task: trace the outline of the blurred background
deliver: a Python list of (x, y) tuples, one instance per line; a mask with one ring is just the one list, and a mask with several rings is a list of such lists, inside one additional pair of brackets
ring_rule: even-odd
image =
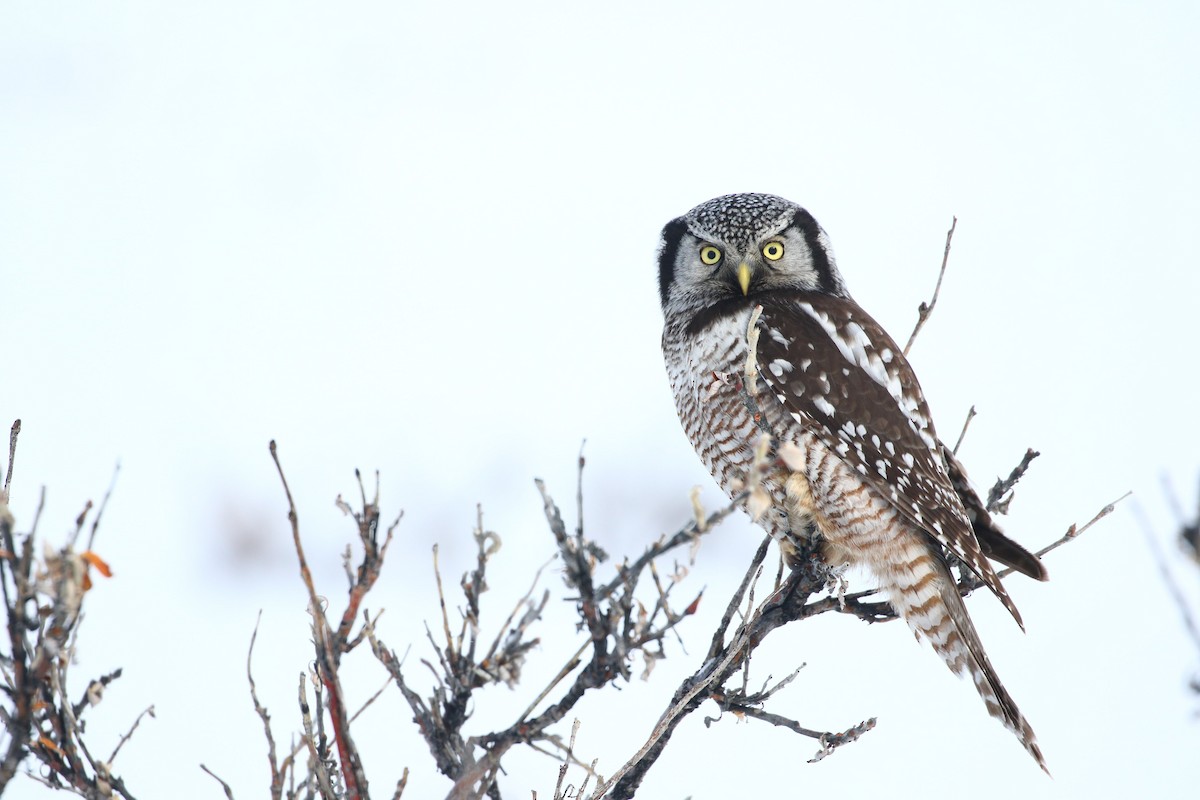
[[(23, 420), (11, 505), (24, 531), (47, 487), (39, 534), (60, 543), (87, 498), (98, 500), (122, 467), (95, 547), (116, 572), (89, 594), (75, 681), (125, 667), (88, 723), (89, 742), (106, 754), (144, 706), (156, 705), (115, 765), (132, 791), (142, 797), (221, 797), (203, 761), (245, 799), (267, 794), (264, 736), (246, 690), (245, 648), (262, 609), (254, 673), (282, 746), (299, 727), (295, 681), (313, 655), (283, 496), (266, 444), (277, 439), (319, 586), (340, 614), (346, 587), (339, 554), (356, 533), (333, 500), (358, 493), (352, 470), (379, 471), (385, 517), (405, 514), (370, 608), (387, 608), (379, 635), (408, 658), (413, 684), (426, 690), (424, 621), (438, 622), (429, 549), (438, 542), (448, 585), (472, 564), (476, 503), (502, 540), (482, 625), (489, 639), (553, 548), (532, 478), (572, 509), (577, 451), (586, 438), (585, 526), (611, 554), (632, 554), (689, 519), (692, 485), (712, 508), (722, 499), (680, 430), (661, 364), (655, 253), (660, 226), (705, 199), (731, 191), (773, 191), (807, 206), (827, 229), (854, 297), (903, 342), (932, 289), (951, 216), (960, 219), (940, 302), (911, 355), (944, 438), (953, 440), (972, 404), (979, 410), (960, 453), (983, 489), (1033, 447), (1043, 452), (1019, 487), (1005, 528), (1036, 549), (1131, 489), (1136, 495), (1080, 540), (1048, 557), (1051, 582), (1008, 581), (1030, 631), (1023, 636), (996, 601), (980, 592), (968, 603), (999, 673), (1039, 733), (1053, 781), (905, 628), (830, 615), (778, 632), (755, 662), (758, 682), (809, 665), (770, 708), (813, 728), (839, 730), (876, 715), (878, 728), (824, 762), (808, 765), (816, 744), (757, 722), (687, 720), (642, 788), (645, 797), (930, 795), (932, 781), (985, 798), (1187, 796), (1200, 779), (1198, 700), (1186, 687), (1199, 661), (1152, 561), (1134, 503), (1179, 566), (1164, 481), (1193, 509), (1200, 458), (1195, 345), (1200, 203), (1200, 8), (1191, 3), (606, 3), (599, 6), (517, 1), (504, 3), (2, 4), (0, 12), (0, 421)], [(651, 677), (581, 702), (577, 753), (611, 775), (646, 737), (680, 677), (696, 669), (712, 627), (761, 537), (740, 514), (704, 543), (680, 596), (707, 588), (703, 604)], [(448, 789), (393, 689), (355, 723), (371, 783), (382, 794), (410, 766), (410, 797), (441, 797)], [(553, 600), (523, 687), (482, 692), (468, 733), (506, 726), (579, 644), (566, 603)], [(531, 752), (508, 762), (506, 796), (552, 795), (558, 764)], [(365, 651), (349, 657), (344, 680), (359, 701), (381, 686), (386, 674)], [(50, 791), (25, 780), (11, 796), (42, 798)], [(542, 582), (562, 596), (561, 578), (549, 569)], [(1179, 577), (1196, 603), (1195, 569)]]

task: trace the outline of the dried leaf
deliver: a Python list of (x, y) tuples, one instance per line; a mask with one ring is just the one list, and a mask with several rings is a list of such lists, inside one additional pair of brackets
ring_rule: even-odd
[(82, 553), (82, 558), (92, 566), (96, 568), (98, 572), (105, 577), (112, 577), (112, 570), (108, 564), (96, 554), (89, 550)]
[(757, 521), (772, 505), (772, 499), (770, 494), (760, 486), (756, 486), (751, 492), (747, 502), (747, 510), (753, 520)]

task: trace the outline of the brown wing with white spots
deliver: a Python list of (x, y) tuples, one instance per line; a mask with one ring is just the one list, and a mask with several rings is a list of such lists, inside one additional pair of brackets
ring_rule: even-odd
[(974, 572), (1023, 626), (1020, 614), (979, 547), (968, 516), (950, 481), (926, 402), (911, 367), (891, 337), (853, 301), (832, 296), (796, 292), (765, 299), (758, 323), (758, 371), (788, 414), (817, 437), (897, 509), (909, 521), (944, 546)]

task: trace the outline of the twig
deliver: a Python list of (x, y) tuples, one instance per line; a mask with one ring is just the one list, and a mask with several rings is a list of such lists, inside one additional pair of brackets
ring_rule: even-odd
[(10, 429), (10, 433), (7, 465), (4, 484), (5, 500), (9, 497), (8, 493), (12, 478), (17, 440), (21, 429), (21, 419), (16, 419), (13, 423)]
[(392, 682), (390, 674), (384, 683), (369, 699), (365, 701), (353, 715), (348, 719), (351, 724), (372, 705), (382, 694)]
[(443, 626), (443, 632), (446, 645), (446, 654), (448, 659), (453, 660), (458, 656), (455, 650), (454, 639), (451, 633), (441, 574), (438, 560), (439, 548), (436, 542), (432, 548), (433, 565)]
[(971, 422), (976, 415), (976, 410), (973, 404), (969, 410), (957, 440), (951, 452), (957, 456), (959, 450), (967, 432), (967, 430)]
[(1032, 461), (1040, 456), (1039, 452), (1029, 447), (1018, 464), (1005, 479), (998, 479), (989, 491), (986, 506), (988, 512), (1006, 514), (1012, 498), (1011, 491), (1028, 469)]
[(694, 520), (668, 538), (660, 540), (646, 549), (641, 556), (632, 563), (621, 567), (618, 576), (597, 589), (595, 593), (597, 599), (602, 600), (607, 598), (620, 587), (627, 585), (653, 560), (682, 545), (692, 543), (696, 538), (707, 534), (719, 523), (731, 514), (740, 509), (743, 501), (747, 499), (749, 492), (745, 491), (734, 496), (730, 503), (701, 521)]
[[(1077, 538), (1100, 520), (1114, 512), (1116, 505), (1132, 495), (1132, 490), (1127, 492), (1100, 510), (1085, 524), (1081, 527), (1072, 524), (1061, 538), (1037, 551), (1036, 555), (1040, 557)], [(1015, 570), (1010, 568), (998, 573), (999, 577), (1003, 578)]]
[(127, 741), (129, 741), (141, 722), (142, 718), (146, 716), (155, 717), (155, 707), (152, 705), (142, 711), (137, 717), (128, 731), (121, 737), (107, 761), (110, 766), (115, 760), (120, 750)]
[[(483, 659), (482, 665), (492, 661), (504, 635), (511, 625), (517, 613), (529, 600), (540, 579), (542, 573), (546, 567), (553, 563), (553, 556), (538, 567), (528, 590), (516, 603), (504, 623), (498, 631), (496, 636)], [(544, 596), (540, 607), (545, 607), (548, 596)]]
[(270, 723), (270, 716), (266, 707), (262, 705), (257, 695), (255, 681), (252, 674), (252, 657), (263, 612), (259, 609), (247, 654), (246, 673), (250, 688), (250, 692), (256, 713), (262, 722), (268, 747), (268, 760), (271, 773), (270, 789), (273, 800), (280, 800), (283, 788), (283, 775), (278, 764), (276, 745)]
[(571, 762), (574, 757), (573, 754), (577, 733), (580, 725), (580, 721), (577, 717), (573, 722), (569, 742), (563, 762), (560, 767), (556, 784), (553, 796), (554, 800), (563, 800), (565, 797), (562, 790), (566, 773)]
[(1135, 502), (1133, 508), (1138, 519), (1148, 546), (1168, 592), (1182, 617), (1185, 629), (1196, 648), (1200, 651), (1200, 627), (1193, 616), (1185, 597), (1168, 566), (1166, 557), (1154, 534), (1153, 529), (1140, 505)]
[[(599, 798), (609, 791), (616, 800), (632, 797), (645, 774), (654, 764), (680, 721), (718, 691), (723, 695), (728, 693), (719, 688), (733, 675), (742, 669), (751, 652), (774, 630), (789, 622), (808, 616), (806, 602), (809, 596), (825, 586), (827, 579), (812, 556), (801, 554), (798, 564), (785, 584), (764, 601), (739, 627), (728, 644), (714, 658), (708, 658), (699, 670), (680, 685), (666, 710), (655, 726), (645, 744), (607, 781), (597, 787), (592, 797)], [(761, 564), (752, 564), (748, 572), (759, 573)]]
[(816, 763), (831, 754), (835, 748), (856, 741), (866, 732), (872, 730), (876, 724), (876, 718), (872, 717), (840, 733), (834, 734), (826, 734), (821, 738), (822, 748), (808, 763)]
[(231, 789), (230, 785), (218, 776), (215, 773), (202, 763), (200, 764), (200, 768), (221, 784), (226, 797), (230, 800), (234, 800), (234, 796)]
[(586, 640), (567, 661), (561, 669), (541, 691), (518, 718), (518, 722), (528, 718), (538, 706), (562, 680), (580, 665), (582, 655), (588, 648), (591, 643)]
[(907, 357), (917, 335), (930, 316), (936, 304), (948, 262), (952, 239), (958, 221), (955, 215), (952, 219), (952, 224), (947, 232), (943, 257), (933, 296), (928, 304), (922, 301), (918, 309), (918, 320), (903, 350), (903, 355)]
[(319, 752), (314, 731), (313, 720), (307, 698), (306, 687), (306, 676), (300, 672), (299, 683), (299, 701), (304, 735), (303, 740), (309, 750), (310, 758), (310, 769), (316, 779), (323, 798), (332, 798), (338, 796), (331, 784), (331, 780), (323, 754)]
[[(296, 506), (278, 457), (276, 443), (272, 439), (269, 449), (284, 488), (288, 504), (288, 515), (303, 582), (308, 592), (314, 644), (316, 657), (313, 689), (318, 701), (318, 712), (321, 708), (320, 699), (322, 690), (328, 692), (327, 708), (332, 726), (348, 800), (359, 800), (367, 797), (367, 783), (359, 754), (351, 736), (342, 687), (338, 674), (340, 656), (348, 647), (347, 639), (359, 602), (377, 578), (380, 564), (376, 557), (374, 534), (378, 516), (376, 505), (366, 502), (360, 474), (356, 471), (364, 501), (363, 514), (357, 518), (365, 553), (357, 581), (351, 589), (348, 604), (337, 633), (331, 630), (325, 616), (323, 604), (317, 593), (302, 547)], [(305, 717), (306, 733), (310, 739), (310, 747), (321, 768), (318, 773), (323, 791), (333, 792), (332, 779), (317, 751), (321, 749), (312, 738), (311, 720)], [(324, 741), (324, 716), (319, 712), (315, 721), (323, 745)], [(301, 679), (301, 700), (305, 715), (307, 710), (302, 674)]]
[[(93, 549), (96, 536), (102, 517), (113, 492), (121, 467), (119, 461), (114, 467), (112, 478), (99, 506), (91, 527), (86, 548), (89, 551)], [(74, 540), (72, 540), (70, 545), (74, 546)]]
[(708, 661), (716, 658), (724, 645), (724, 638), (729, 625), (749, 587), (758, 574), (758, 568), (765, 559), (772, 538), (768, 535), (761, 542), (738, 588), (731, 597), (724, 613), (713, 635), (707, 657)]

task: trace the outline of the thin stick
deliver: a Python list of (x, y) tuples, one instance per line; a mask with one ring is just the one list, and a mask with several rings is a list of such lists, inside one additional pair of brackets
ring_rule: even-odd
[(1174, 578), (1167, 565), (1166, 557), (1154, 535), (1152, 527), (1146, 518), (1140, 506), (1135, 503), (1134, 510), (1139, 519), (1143, 532), (1157, 567), (1169, 594), (1179, 610), (1183, 620), (1185, 628), (1198, 650), (1200, 650), (1200, 628), (1191, 613), (1184, 595)]
[(956, 228), (957, 218), (952, 216), (952, 224), (947, 233), (943, 257), (933, 296), (927, 305), (923, 300), (918, 309), (918, 320), (903, 350), (903, 355), (907, 356), (918, 334), (930, 316), (935, 306), (939, 296), (942, 283), (947, 267), (953, 234)]
[(598, 798), (613, 787), (649, 753), (672, 727), (678, 723), (679, 719), (696, 696), (708, 692), (711, 685), (724, 675), (726, 669), (736, 660), (741, 657), (743, 652), (750, 644), (749, 625), (740, 631), (737, 639), (731, 644), (725, 657), (683, 693), (679, 700), (673, 704), (660, 718), (648, 739), (636, 753), (612, 776), (606, 781), (598, 786), (592, 796)]
[(1114, 512), (1116, 505), (1132, 495), (1132, 490), (1127, 492), (1103, 508), (1085, 524), (1077, 529), (1075, 525), (1071, 526), (1063, 537), (1038, 551), (1036, 555), (1040, 557), (1070, 541), (1082, 534), (1100, 520)]
[(390, 674), (387, 679), (381, 687), (349, 718), (348, 723), (353, 723), (370, 705), (374, 703), (383, 692), (392, 682)]
[(527, 719), (535, 709), (563, 679), (579, 666), (581, 656), (592, 642), (586, 640), (552, 680), (529, 705), (526, 709), (518, 718), (519, 722)]
[(433, 564), (443, 625), (443, 630), (447, 651), (448, 660), (454, 660), (457, 655), (455, 649), (454, 639), (451, 632), (448, 619), (448, 614), (438, 560), (439, 546), (435, 543), (432, 548)]
[(395, 792), (393, 796), (393, 800), (400, 800), (405, 790), (409, 776), (409, 767), (404, 767), (402, 775), (397, 784)]
[(724, 636), (751, 583), (755, 578), (759, 567), (764, 559), (772, 538), (768, 534), (760, 544), (738, 588), (732, 596), (713, 636), (707, 656), (708, 660), (715, 658), (720, 652), (724, 644)]
[(1015, 485), (1025, 474), (1033, 460), (1040, 456), (1039, 452), (1029, 447), (1017, 466), (1013, 468), (1008, 477), (998, 480), (989, 491), (985, 508), (992, 513), (1006, 513), (1012, 498), (1010, 493)]
[(969, 410), (957, 440), (951, 452), (956, 456), (965, 437), (968, 428), (971, 422), (976, 415), (976, 410), (974, 405), (972, 405)]
[(21, 419), (16, 419), (12, 425), (10, 432), (8, 463), (6, 471), (4, 486), (4, 491), (7, 497), (8, 490), (11, 482), (15, 457), (16, 444), (18, 436), (21, 430)]
[(119, 462), (116, 462), (110, 484), (99, 506), (91, 527), (86, 549), (90, 551), (93, 547), (94, 542), (101, 519), (114, 489), (121, 467)]
[(246, 671), (252, 699), (256, 712), (263, 724), (268, 746), (268, 756), (271, 773), (271, 793), (273, 798), (279, 798), (282, 790), (282, 780), (277, 759), (277, 751), (270, 724), (270, 718), (267, 708), (261, 704), (256, 692), (256, 684), (253, 677), (251, 666), (253, 652), (261, 619), (262, 612), (260, 608), (256, 621), (247, 655)]
[(554, 561), (553, 555), (536, 570), (534, 578), (528, 591), (516, 603), (512, 611), (498, 632), (493, 642), (482, 662), (490, 662), (498, 649), (505, 633), (522, 607), (530, 599), (544, 569)]
[(107, 761), (110, 767), (122, 747), (132, 736), (141, 722), (142, 718), (148, 714), (152, 717), (155, 717), (155, 707), (152, 705), (145, 709), (139, 714), (130, 728), (121, 738)]
[(234, 800), (234, 796), (228, 783), (227, 783), (213, 772), (204, 764), (200, 764), (200, 768), (220, 783), (224, 791), (226, 797), (230, 800)]

